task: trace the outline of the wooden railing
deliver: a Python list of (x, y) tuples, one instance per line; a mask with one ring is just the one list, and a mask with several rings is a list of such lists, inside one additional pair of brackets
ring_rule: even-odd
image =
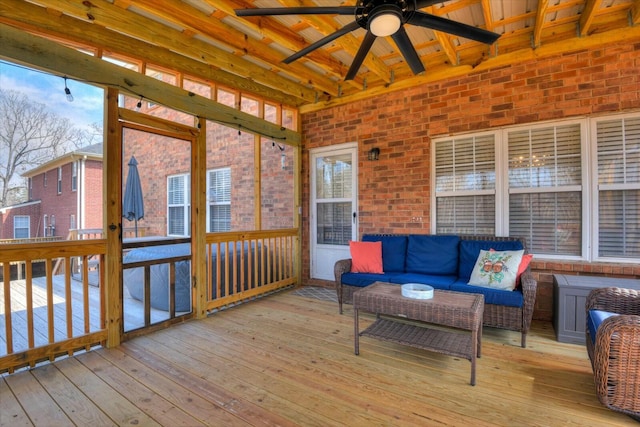
[[(0, 339), (0, 372), (11, 372), (23, 366), (33, 366), (40, 361), (52, 360), (61, 355), (70, 355), (79, 350), (88, 350), (93, 346), (103, 344), (108, 336), (105, 326), (103, 269), (97, 269), (95, 287), (89, 284), (89, 258), (96, 257), (103, 262), (107, 242), (103, 240), (87, 241), (63, 241), (32, 244), (19, 243), (3, 246), (0, 252), (0, 265), (3, 271), (3, 291), (0, 297), (2, 304), (0, 315), (3, 321), (3, 330)], [(11, 280), (10, 266), (17, 263), (24, 266), (24, 280)], [(53, 269), (59, 259), (65, 267), (63, 275), (54, 276)], [(79, 277), (73, 277), (72, 261), (80, 259)], [(43, 275), (34, 274), (36, 264), (44, 264)], [(80, 286), (75, 286), (75, 282), (80, 282)]]
[[(0, 249), (0, 270), (3, 274), (0, 301), (0, 373), (13, 371), (26, 366), (32, 367), (41, 361), (50, 360), (105, 344), (111, 330), (107, 330), (105, 291), (105, 259), (107, 244), (105, 239), (6, 244)], [(191, 296), (206, 294), (205, 311), (209, 312), (263, 295), (300, 282), (298, 261), (300, 249), (297, 229), (284, 230), (218, 233), (206, 235), (206, 279), (196, 280), (197, 287), (192, 290)], [(122, 267), (144, 267), (144, 307), (145, 325), (150, 325), (149, 312), (151, 266), (155, 261), (151, 263), (130, 263)], [(163, 261), (170, 265), (170, 280), (175, 284), (177, 263), (190, 263), (189, 258), (180, 256)], [(24, 269), (24, 278), (12, 280), (10, 268), (20, 263)], [(170, 306), (175, 306), (175, 285), (171, 293)], [(55, 264), (61, 264), (60, 274), (54, 274)], [(171, 315), (181, 315), (170, 308)], [(199, 286), (206, 287), (204, 292), (199, 291)], [(122, 329), (115, 333), (123, 335)]]
[(206, 311), (211, 311), (295, 284), (299, 282), (299, 273), (296, 268), (296, 256), (300, 250), (297, 228), (287, 230), (220, 233), (208, 234), (206, 238), (207, 248), (206, 256), (207, 266), (207, 298)]

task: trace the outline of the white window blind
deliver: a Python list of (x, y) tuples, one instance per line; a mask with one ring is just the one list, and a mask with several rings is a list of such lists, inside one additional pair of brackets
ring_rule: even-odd
[(14, 216), (14, 239), (22, 239), (30, 237), (30, 216)]
[(189, 201), (190, 187), (189, 175), (178, 175), (168, 177), (167, 193), (168, 213), (168, 234), (173, 235), (184, 236), (189, 235)]
[(229, 167), (223, 169), (213, 170), (208, 172), (208, 186), (209, 232), (231, 231), (231, 175)]
[(598, 256), (603, 257), (640, 258), (640, 117), (628, 117), (612, 120), (599, 121), (596, 126), (597, 132), (598, 212)]
[(540, 254), (581, 256), (582, 244), (581, 128), (579, 123), (512, 131), (507, 133), (509, 166), (509, 234), (513, 236), (526, 237), (530, 251)]
[(436, 210), (436, 233), (443, 234), (495, 234), (495, 191), (496, 187), (495, 138), (493, 134), (446, 140), (436, 143), (435, 152)]

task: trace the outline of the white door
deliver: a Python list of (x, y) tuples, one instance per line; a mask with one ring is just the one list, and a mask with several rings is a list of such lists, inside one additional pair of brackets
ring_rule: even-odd
[(329, 280), (334, 280), (333, 268), (336, 261), (341, 259), (350, 258), (349, 241), (357, 239), (357, 144), (353, 143), (310, 151), (311, 167), (311, 205), (310, 209), (311, 217), (310, 225), (311, 245), (311, 278)]

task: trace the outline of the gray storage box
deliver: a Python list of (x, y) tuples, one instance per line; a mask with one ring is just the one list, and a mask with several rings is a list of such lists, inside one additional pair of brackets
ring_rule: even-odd
[(585, 334), (586, 320), (585, 305), (587, 296), (592, 289), (607, 287), (619, 287), (640, 290), (640, 280), (595, 276), (557, 275), (553, 275), (554, 289), (554, 316), (553, 323), (557, 340), (561, 342), (580, 344), (585, 344)]

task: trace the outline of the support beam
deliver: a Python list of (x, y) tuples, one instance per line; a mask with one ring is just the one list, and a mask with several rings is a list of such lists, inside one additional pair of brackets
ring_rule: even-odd
[(141, 96), (148, 100), (243, 131), (262, 135), (268, 138), (277, 140), (285, 144), (297, 146), (301, 143), (301, 134), (271, 123), (233, 108), (225, 106), (209, 99), (127, 69), (63, 46), (49, 40), (29, 34), (4, 24), (0, 24), (0, 57), (7, 60), (14, 61), (60, 75), (65, 75), (75, 79), (100, 86), (116, 88), (137, 97)]
[[(76, 18), (71, 14), (63, 14), (53, 7), (63, 5), (53, 1), (50, 9), (19, 0), (3, 0), (0, 4), (0, 22), (30, 31), (48, 33), (63, 39), (69, 39), (99, 48), (108, 46), (116, 53), (120, 53), (138, 59), (154, 58), (156, 64), (180, 71), (192, 70), (189, 74), (195, 74), (199, 77), (210, 77), (213, 81), (235, 88), (244, 89), (260, 96), (295, 106), (300, 105), (300, 99), (304, 102), (313, 102), (318, 95), (316, 90), (294, 82), (232, 54), (176, 31), (174, 35), (166, 34), (170, 30), (157, 23), (138, 24), (125, 21), (121, 9), (111, 5), (107, 10), (93, 11), (101, 20), (101, 24)], [(159, 34), (155, 41), (145, 41), (143, 30), (155, 30)], [(140, 28), (140, 33), (135, 37), (126, 36), (125, 28)], [(221, 70), (221, 64), (227, 65), (236, 74)], [(119, 10), (123, 17), (111, 16)], [(282, 94), (287, 94), (289, 98), (283, 98)]]

